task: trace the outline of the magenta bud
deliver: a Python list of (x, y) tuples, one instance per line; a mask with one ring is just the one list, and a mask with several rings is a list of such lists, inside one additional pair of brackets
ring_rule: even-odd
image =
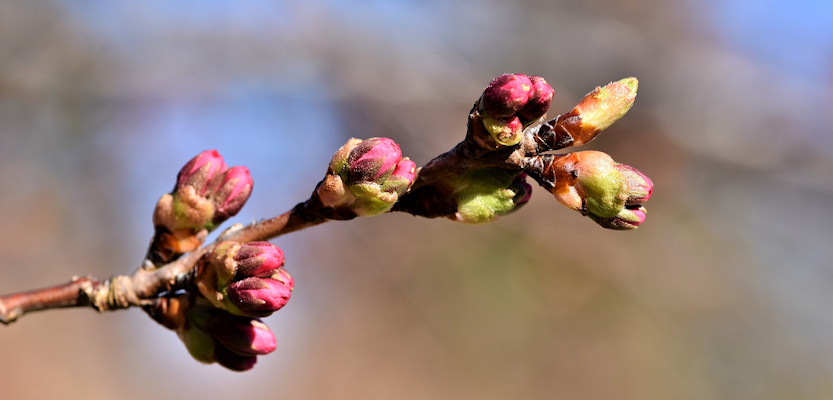
[(482, 97), (482, 105), (484, 110), (493, 118), (497, 118), (513, 116), (525, 106), (529, 100), (533, 89), (533, 84), (528, 76), (521, 74), (506, 74), (498, 77), (491, 81), (484, 91)]
[(212, 197), (215, 205), (215, 212), (213, 221), (216, 223), (223, 221), (239, 212), (249, 197), (253, 186), (253, 182), (248, 169), (244, 166), (235, 166), (226, 171), (222, 180), (220, 186)]
[(647, 211), (644, 206), (637, 205), (635, 206), (627, 206), (614, 217), (603, 218), (591, 213), (587, 215), (598, 224), (604, 228), (616, 230), (630, 230), (638, 228), (646, 219), (647, 215)]
[(236, 279), (241, 279), (249, 277), (268, 277), (277, 271), (285, 263), (284, 254), (280, 248), (268, 242), (262, 241), (250, 242), (242, 245), (233, 257), (237, 264)]
[(290, 298), (292, 289), (291, 285), (276, 279), (251, 277), (238, 281), (234, 282), (228, 285), (226, 292), (228, 296), (228, 301), (246, 315), (257, 316), (267, 316), (283, 307), (287, 303)]
[(381, 187), (385, 192), (395, 192), (399, 196), (405, 193), (415, 180), (416, 174), (416, 164), (411, 160), (406, 157), (401, 160), (396, 166), (394, 170)]
[(214, 359), (217, 363), (226, 368), (233, 371), (243, 372), (252, 369), (255, 365), (257, 361), (257, 356), (249, 355), (241, 355), (230, 350), (221, 345), (215, 346), (214, 355)]
[(636, 205), (641, 204), (649, 200), (652, 194), (653, 184), (650, 178), (645, 174), (637, 169), (625, 164), (619, 164), (618, 167), (623, 174), (628, 190), (628, 197), (625, 204), (628, 205)]
[(348, 185), (363, 182), (376, 182), (393, 172), (397, 164), (401, 159), (401, 151), (397, 143), (388, 138), (372, 138), (363, 141), (353, 148), (347, 160), (347, 172), (346, 176)]
[(211, 319), (206, 323), (205, 330), (211, 336), (220, 344), (235, 353), (251, 356), (272, 353), (276, 348), (276, 339), (269, 327), (259, 320), (254, 318), (236, 316), (221, 310), (213, 309)]
[(206, 194), (216, 182), (216, 178), (227, 170), (227, 166), (217, 150), (207, 150), (202, 152), (187, 162), (178, 173), (177, 180), (177, 189), (187, 186), (193, 186), (197, 194), (202, 195)]
[(271, 277), (271, 278), (281, 282), (291, 291), (294, 289), (294, 280), (284, 268), (279, 268)]
[(553, 88), (547, 83), (545, 79), (539, 76), (533, 76), (529, 78), (532, 84), (532, 89), (529, 96), (529, 100), (526, 104), (517, 114), (524, 124), (537, 120), (545, 115), (551, 104), (554, 94)]

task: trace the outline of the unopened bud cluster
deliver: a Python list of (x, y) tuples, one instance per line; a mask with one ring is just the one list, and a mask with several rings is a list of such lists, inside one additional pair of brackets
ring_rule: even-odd
[(167, 236), (159, 246), (168, 246), (173, 253), (183, 253), (193, 250), (199, 246), (207, 233), (211, 231), (224, 221), (239, 212), (249, 197), (254, 183), (247, 168), (243, 166), (236, 166), (229, 168), (216, 150), (207, 150), (192, 158), (179, 172), (174, 190), (170, 193), (163, 195), (158, 202), (154, 211), (153, 221), (158, 230), (162, 230)]
[(397, 201), (411, 186), (416, 176), (416, 164), (407, 157), (403, 158), (398, 144), (388, 138), (374, 138), (363, 140), (353, 138), (347, 141), (334, 155), (329, 165), (326, 176), (316, 189), (317, 196), (325, 207), (349, 211), (358, 216), (372, 216), (388, 212)]
[(474, 139), (483, 147), (489, 149), (517, 145), (523, 138), (523, 128), (539, 120), (546, 114), (554, 95), (554, 90), (542, 77), (519, 74), (505, 74), (494, 79), (486, 88), (477, 105), (479, 119), (472, 128), (475, 133), (480, 133), (480, 123), (488, 135), (475, 134)]
[(647, 211), (643, 205), (651, 196), (653, 189), (653, 183), (644, 173), (628, 165), (617, 163), (607, 154), (597, 151), (582, 151), (558, 156), (540, 156), (531, 161), (530, 170), (535, 170), (540, 182), (549, 189), (560, 203), (587, 216), (605, 228), (620, 230), (635, 229), (645, 221)]
[(200, 298), (186, 294), (180, 296), (160, 299), (156, 307), (149, 309), (150, 314), (167, 327), (175, 331), (192, 357), (203, 363), (216, 363), (235, 371), (244, 371), (253, 368), (259, 356), (273, 352), (277, 346), (276, 337), (267, 325), (257, 318), (234, 315), (222, 309), (217, 308)]
[(195, 282), (201, 294), (216, 307), (236, 315), (254, 317), (265, 317), (282, 308), (288, 301), (294, 286), (294, 280), (284, 268), (284, 255), (280, 248), (268, 242), (252, 242), (241, 244), (230, 240), (219, 244), (212, 253), (208, 254), (198, 267)]

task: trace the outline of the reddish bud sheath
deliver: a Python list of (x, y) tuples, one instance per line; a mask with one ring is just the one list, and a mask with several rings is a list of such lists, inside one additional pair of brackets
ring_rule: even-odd
[(291, 295), (291, 287), (284, 282), (275, 279), (251, 277), (238, 281), (234, 282), (228, 285), (227, 289), (228, 298), (235, 307), (239, 308), (244, 314), (255, 316), (266, 316), (283, 307), (288, 301)]
[(533, 85), (529, 78), (525, 75), (521, 74), (506, 74), (498, 77), (491, 81), (484, 91), (482, 98), (482, 105), (484, 110), (492, 117), (497, 118), (513, 116), (526, 105), (529, 100)]
[(225, 172), (228, 168), (217, 150), (207, 150), (202, 152), (187, 162), (178, 173), (176, 187), (181, 188), (185, 186), (193, 186), (199, 195), (205, 195), (211, 188), (219, 175)]
[(248, 170), (245, 166), (235, 166), (226, 171), (220, 186), (212, 197), (215, 205), (215, 214), (214, 219), (215, 223), (220, 222), (238, 213), (250, 196), (253, 185), (253, 181)]
[(284, 265), (285, 260), (283, 251), (276, 246), (268, 242), (262, 241), (243, 244), (234, 256), (234, 259), (237, 263), (236, 279), (241, 279), (249, 277), (267, 277), (275, 273), (277, 269)]

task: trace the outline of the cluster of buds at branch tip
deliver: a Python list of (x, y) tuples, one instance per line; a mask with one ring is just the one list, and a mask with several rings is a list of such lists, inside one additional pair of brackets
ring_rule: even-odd
[(494, 79), (485, 89), (476, 106), (477, 113), (472, 116), (475, 120), (470, 127), (474, 140), (484, 148), (490, 150), (518, 144), (523, 138), (523, 131), (525, 127), (541, 119), (546, 113), (554, 96), (554, 92), (550, 85), (542, 77), (519, 74), (505, 74)]
[(597, 151), (583, 151), (561, 155), (547, 155), (531, 157), (526, 160), (524, 169), (543, 186), (549, 189), (560, 203), (587, 216), (604, 228), (622, 230), (635, 229), (645, 221), (647, 211), (642, 204), (650, 198), (653, 190), (653, 183), (645, 174), (628, 165), (617, 163), (607, 154)]
[(265, 317), (282, 308), (288, 301), (294, 288), (294, 280), (284, 268), (284, 255), (280, 248), (268, 242), (251, 242), (243, 244), (231, 241), (226, 241), (218, 245), (212, 253), (206, 255), (197, 268), (195, 283), (201, 294), (216, 307), (237, 315), (253, 317)]
[(202, 242), (207, 234), (221, 223), (241, 210), (251, 193), (253, 182), (247, 167), (241, 166), (227, 167), (223, 159), (216, 150), (207, 150), (198, 155), (185, 164), (179, 172), (174, 190), (170, 193), (162, 196), (158, 202), (154, 211), (153, 220), (157, 230), (157, 236), (154, 240), (155, 251), (170, 253), (163, 261), (169, 261), (177, 255), (196, 249)]
[(493, 221), (499, 217), (514, 212), (527, 203), (531, 197), (532, 187), (526, 181), (526, 173), (519, 174), (496, 168), (484, 168), (471, 171), (453, 180), (452, 184), (454, 188), (451, 196), (456, 203), (456, 212), (448, 217), (454, 221), (473, 224), (485, 223)]
[(374, 138), (363, 140), (352, 138), (335, 153), (330, 163), (325, 178), (318, 185), (315, 192), (324, 207), (335, 209), (354, 216), (370, 216), (382, 214), (390, 210), (400, 197), (410, 188), (416, 176), (416, 164), (407, 157), (402, 157), (400, 147), (390, 138)]

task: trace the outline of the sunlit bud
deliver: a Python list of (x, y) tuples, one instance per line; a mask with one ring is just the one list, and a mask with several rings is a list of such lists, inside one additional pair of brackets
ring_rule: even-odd
[(205, 195), (215, 183), (218, 176), (226, 171), (227, 167), (223, 159), (216, 150), (206, 150), (196, 156), (186, 163), (179, 172), (177, 178), (177, 188), (181, 188), (187, 186), (192, 186), (198, 195)]
[(559, 132), (567, 132), (574, 142), (570, 144), (576, 146), (589, 142), (599, 133), (607, 128), (627, 113), (633, 105), (636, 95), (639, 81), (633, 77), (629, 77), (602, 87), (598, 87), (583, 98), (573, 110), (566, 114), (559, 116), (554, 125), (554, 131)]
[(236, 353), (243, 355), (257, 355), (268, 354), (276, 349), (276, 339), (269, 327), (259, 320), (254, 318), (236, 316), (219, 309), (211, 309), (211, 317), (204, 326), (204, 330), (223, 346)]
[(411, 186), (415, 179), (416, 175), (416, 165), (413, 161), (406, 157), (401, 159), (391, 174), (386, 180), (382, 186), (382, 190), (386, 192), (391, 192), (401, 196)]
[(212, 197), (215, 205), (214, 224), (219, 223), (232, 216), (238, 213), (250, 196), (253, 185), (253, 181), (247, 168), (243, 166), (235, 166), (226, 171), (219, 187)]
[(547, 83), (545, 79), (539, 76), (530, 76), (530, 80), (532, 84), (532, 91), (530, 92), (529, 99), (525, 106), (518, 111), (517, 115), (525, 125), (529, 123), (537, 120), (544, 116), (549, 108), (553, 99), (554, 91), (552, 87)]
[(486, 116), (482, 116), (482, 120), (483, 124), (487, 131), (494, 141), (503, 146), (512, 146), (518, 144), (523, 138), (523, 125), (518, 117), (509, 117), (497, 119)]
[(614, 217), (603, 218), (592, 214), (588, 214), (589, 217), (601, 226), (608, 229), (621, 230), (626, 230), (635, 229), (646, 220), (647, 210), (641, 205), (636, 206), (627, 206), (623, 209)]
[(217, 345), (214, 353), (214, 357), (217, 363), (226, 368), (233, 371), (243, 372), (252, 369), (256, 364), (257, 360), (257, 356), (251, 355), (241, 355), (230, 350), (221, 345)]
[(525, 175), (521, 176), (507, 171), (495, 168), (485, 168), (466, 173), (454, 181), (455, 191), (452, 195), (457, 204), (457, 212), (449, 218), (455, 221), (474, 224), (490, 222), (517, 209), (528, 202), (531, 192), (531, 187), (525, 183)]
[(294, 280), (284, 268), (280, 268), (270, 277), (280, 282), (285, 286), (291, 291), (294, 289)]
[(399, 146), (390, 138), (373, 138), (365, 140), (351, 139), (334, 154), (326, 176), (317, 186), (315, 192), (323, 206), (333, 208), (339, 208), (357, 216), (369, 216), (381, 214), (391, 209), (401, 195), (409, 189), (416, 176), (416, 164), (407, 158), (402, 158)]
[(646, 212), (644, 208), (638, 205), (649, 199), (654, 185), (646, 175), (630, 166), (617, 163), (607, 154), (596, 151), (583, 151), (550, 158), (551, 164), (544, 167), (543, 181), (552, 183), (551, 191), (559, 202), (592, 218), (601, 225), (613, 229), (634, 229), (645, 220)]
[(642, 172), (626, 164), (618, 164), (619, 169), (624, 174), (624, 178), (627, 184), (629, 196), (625, 203), (628, 205), (637, 205), (649, 200), (652, 194), (653, 184), (650, 178)]
[(236, 279), (240, 279), (248, 277), (268, 277), (278, 270), (285, 263), (284, 254), (280, 248), (268, 242), (263, 241), (246, 243), (241, 246), (233, 258), (237, 264)]
[(528, 76), (521, 74), (506, 74), (498, 77), (491, 81), (485, 89), (483, 93), (481, 101), (482, 107), (486, 114), (493, 118), (497, 118), (513, 116), (526, 105), (533, 90), (533, 84)]
[(292, 288), (284, 282), (275, 279), (251, 277), (231, 283), (226, 289), (227, 300), (233, 307), (229, 309), (236, 311), (239, 310), (245, 315), (256, 316), (267, 316), (283, 307), (288, 301), (291, 295)]
[(353, 149), (364, 141), (356, 138), (350, 138), (347, 142), (334, 153), (329, 165), (329, 172), (339, 175), (343, 174), (346, 170), (348, 165), (348, 159)]
[(346, 178), (348, 185), (364, 182), (371, 182), (382, 183), (378, 180), (385, 178), (392, 173), (398, 163), (401, 159), (401, 152), (399, 146), (392, 140), (388, 138), (373, 138), (362, 141), (354, 148), (348, 157), (347, 164)]

